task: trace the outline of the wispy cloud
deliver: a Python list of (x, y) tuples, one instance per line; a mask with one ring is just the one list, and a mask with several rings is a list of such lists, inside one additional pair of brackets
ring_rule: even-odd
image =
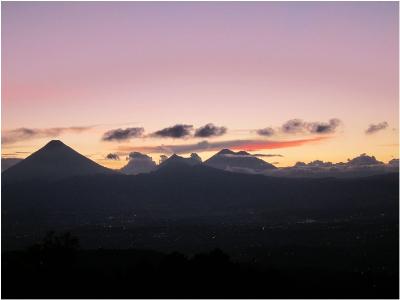
[(257, 130), (257, 134), (261, 135), (262, 136), (273, 136), (275, 134), (275, 130), (273, 128), (269, 127), (268, 127), (266, 128), (265, 128)]
[(364, 132), (367, 134), (372, 134), (385, 129), (388, 127), (388, 123), (386, 121), (376, 124), (370, 124), (366, 131)]
[(281, 126), (276, 128), (268, 127), (261, 129), (256, 131), (258, 135), (271, 137), (277, 134), (277, 133), (290, 134), (304, 133), (309, 134), (323, 134), (334, 133), (337, 128), (342, 123), (338, 118), (333, 118), (326, 122), (306, 122), (300, 119), (291, 119), (286, 122)]
[(336, 129), (341, 123), (340, 119), (334, 118), (326, 122), (305, 122), (300, 119), (293, 119), (288, 121), (281, 126), (281, 131), (285, 133), (296, 133), (303, 132), (315, 134), (320, 134), (333, 133)]
[(80, 133), (90, 129), (94, 126), (82, 126), (80, 127), (59, 127), (39, 129), (31, 128), (19, 128), (11, 130), (4, 131), (2, 134), (2, 144), (10, 144), (15, 143), (21, 141), (39, 138), (52, 138), (57, 137), (65, 133)]
[(253, 154), (253, 156), (260, 157), (284, 157), (283, 155), (279, 154)]
[(0, 155), (5, 156), (17, 156), (29, 154), (32, 152), (26, 151), (16, 151), (14, 152), (3, 153)]
[(107, 153), (106, 159), (109, 160), (120, 160), (120, 158), (118, 154), (114, 153), (109, 153), (108, 155)]
[(295, 147), (310, 143), (318, 142), (328, 138), (329, 137), (316, 137), (314, 138), (284, 141), (277, 141), (257, 139), (253, 140), (233, 140), (214, 142), (202, 141), (198, 143), (179, 145), (170, 145), (148, 146), (122, 146), (118, 147), (118, 151), (123, 151), (127, 152), (136, 151), (147, 153), (176, 153), (180, 154), (193, 152), (216, 151), (220, 150), (224, 148), (229, 148), (233, 150), (238, 150), (255, 151), (267, 149), (273, 149)]

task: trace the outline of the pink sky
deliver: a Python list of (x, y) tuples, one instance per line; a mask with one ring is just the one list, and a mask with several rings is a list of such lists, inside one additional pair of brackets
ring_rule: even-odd
[[(101, 142), (102, 134), (107, 130), (130, 127), (144, 127), (147, 134), (175, 124), (191, 124), (196, 128), (211, 122), (228, 128), (227, 134), (211, 141), (261, 138), (255, 132), (260, 128), (280, 126), (290, 119), (299, 118), (307, 122), (326, 122), (332, 118), (339, 118), (343, 124), (327, 140), (285, 148), (265, 149), (264, 153), (280, 153), (282, 165), (317, 159), (341, 161), (364, 152), (375, 155), (385, 161), (398, 156), (398, 3), (394, 2), (188, 2), (170, 3), (146, 2), (2, 2), (2, 135), (14, 129), (94, 126), (83, 132), (66, 132), (56, 137), (106, 166), (112, 163), (103, 159), (106, 154), (125, 147), (140, 147), (200, 142), (192, 139), (139, 138), (121, 142)], [(2, 143), (2, 153), (29, 152), (36, 150), (53, 137), (39, 137), (12, 143)], [(369, 125), (386, 121), (390, 126), (372, 135), (364, 134)], [(279, 135), (274, 140), (296, 140), (311, 137)], [(199, 153), (205, 158), (213, 153)]]

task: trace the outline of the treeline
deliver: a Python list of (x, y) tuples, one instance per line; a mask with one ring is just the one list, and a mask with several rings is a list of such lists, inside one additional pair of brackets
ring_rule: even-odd
[(398, 276), (387, 276), (387, 274), (363, 274), (343, 272), (306, 270), (279, 270), (268, 268), (262, 268), (254, 261), (246, 264), (232, 261), (226, 253), (218, 249), (205, 253), (200, 253), (189, 257), (177, 252), (166, 254), (149, 250), (80, 250), (78, 239), (67, 233), (59, 235), (50, 232), (43, 240), (23, 251), (8, 252), (2, 255), (2, 298), (398, 298)]

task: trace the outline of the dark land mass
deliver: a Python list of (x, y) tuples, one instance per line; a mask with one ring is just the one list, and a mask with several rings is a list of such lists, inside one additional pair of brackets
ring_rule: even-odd
[[(149, 174), (130, 175), (102, 175), (78, 176), (51, 182), (37, 180), (2, 185), (2, 219), (3, 237), (7, 237), (9, 242), (18, 236), (39, 233), (39, 237), (49, 230), (69, 230), (74, 227), (113, 226), (127, 227), (154, 226), (180, 224), (234, 225), (283, 223), (287, 221), (349, 219), (355, 216), (375, 218), (384, 215), (386, 220), (398, 221), (398, 174), (389, 174), (363, 178), (349, 179), (326, 178), (320, 179), (300, 179), (276, 178), (259, 175), (248, 175), (227, 172), (204, 166), (169, 165)], [(7, 241), (2, 246), (8, 248)]]
[[(358, 247), (353, 248), (349, 257), (342, 249), (321, 247), (317, 249), (296, 247), (288, 249), (263, 250), (263, 255), (268, 257), (263, 264), (255, 259), (245, 262), (234, 261), (224, 252), (218, 249), (188, 256), (178, 252), (165, 254), (158, 251), (129, 249), (123, 250), (80, 250), (78, 245), (70, 235), (64, 236), (47, 236), (44, 242), (35, 245), (23, 251), (8, 252), (2, 255), (2, 267), (3, 277), (2, 284), (3, 298), (398, 298), (398, 276), (394, 245), (389, 243), (371, 252), (371, 248), (362, 249)], [(322, 266), (307, 265), (303, 260), (312, 258), (323, 262)], [(394, 264), (385, 266), (376, 265), (377, 261), (385, 261)], [(353, 266), (353, 270), (340, 267), (343, 265)], [(330, 268), (326, 268), (326, 259), (330, 260)]]
[[(151, 173), (128, 176), (100, 169), (68, 151), (73, 165), (61, 176), (50, 176), (56, 170), (27, 166), (39, 172), (38, 176), (20, 179), (16, 167), (21, 168), (23, 161), (5, 171), (2, 175), (2, 246), (3, 298), (265, 298), (398, 298), (399, 232), (398, 222), (399, 200), (398, 173), (351, 179), (325, 178), (281, 178), (225, 172), (202, 164), (190, 164), (178, 158), (170, 161)], [(50, 229), (60, 233), (69, 232), (78, 238), (80, 247), (72, 240), (47, 236), (46, 241), (40, 242)], [(80, 164), (86, 166), (87, 173), (78, 174)]]

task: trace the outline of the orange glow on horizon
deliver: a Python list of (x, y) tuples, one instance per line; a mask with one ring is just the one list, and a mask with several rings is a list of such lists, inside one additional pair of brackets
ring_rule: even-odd
[(300, 146), (307, 143), (312, 142), (316, 142), (330, 138), (331, 137), (315, 137), (317, 138), (305, 139), (298, 140), (284, 141), (268, 141), (251, 144), (247, 145), (243, 145), (231, 147), (234, 150), (255, 151), (270, 149), (275, 149), (293, 147)]

